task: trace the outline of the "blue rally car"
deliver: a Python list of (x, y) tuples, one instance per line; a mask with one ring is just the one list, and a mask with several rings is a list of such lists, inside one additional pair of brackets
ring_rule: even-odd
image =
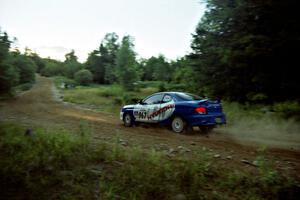
[(222, 107), (220, 101), (211, 101), (192, 94), (180, 92), (160, 92), (149, 96), (142, 100), (138, 104), (132, 105), (127, 105), (122, 108), (120, 114), (120, 118), (124, 123), (125, 126), (129, 127), (140, 122), (147, 123), (158, 123), (166, 125), (171, 125), (173, 132), (180, 133), (192, 127), (198, 126), (202, 132), (207, 132), (213, 129), (217, 125), (226, 123), (225, 115), (222, 111)]

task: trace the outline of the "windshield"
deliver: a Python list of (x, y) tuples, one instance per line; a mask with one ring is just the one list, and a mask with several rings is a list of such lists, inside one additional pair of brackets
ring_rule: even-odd
[(178, 100), (185, 101), (191, 101), (198, 100), (202, 100), (203, 98), (193, 94), (187, 93), (176, 93), (176, 96)]

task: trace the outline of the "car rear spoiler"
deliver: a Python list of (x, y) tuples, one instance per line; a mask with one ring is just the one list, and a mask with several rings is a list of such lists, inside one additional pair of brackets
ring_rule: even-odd
[(217, 98), (217, 99), (213, 101), (214, 100), (205, 99), (199, 100), (198, 103), (201, 104), (205, 102), (212, 103), (219, 103), (217, 104), (221, 103), (221, 99), (219, 98)]

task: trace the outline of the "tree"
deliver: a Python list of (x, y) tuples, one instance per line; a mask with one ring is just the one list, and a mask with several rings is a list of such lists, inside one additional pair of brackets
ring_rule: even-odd
[(64, 76), (66, 73), (65, 66), (64, 68), (64, 63), (61, 62), (53, 59), (47, 58), (43, 60), (45, 64), (45, 67), (40, 71), (41, 75), (49, 77), (50, 76)]
[(292, 99), (299, 99), (300, 89), (300, 84), (296, 74), (297, 68), (294, 64), (297, 60), (297, 48), (299, 45), (299, 24), (296, 20), (297, 18), (296, 2), (289, 0), (285, 1), (281, 0), (259, 1), (233, 0), (207, 0), (208, 9), (198, 25), (194, 34), (192, 44), (193, 52), (190, 56), (193, 68), (198, 76), (198, 84), (205, 84), (212, 96), (223, 96), (230, 100), (234, 100), (242, 102), (249, 101), (271, 102)]
[(164, 81), (168, 81), (168, 83), (171, 79), (173, 71), (171, 69), (169, 64), (164, 56), (165, 55), (160, 54), (157, 58), (154, 59), (152, 65), (154, 64), (155, 65), (151, 67), (154, 69), (153, 74), (154, 81), (155, 80)]
[(12, 52), (11, 57), (9, 61), (10, 65), (14, 66), (17, 70), (19, 74), (19, 79), (18, 83), (21, 84), (27, 83), (31, 83), (35, 82), (35, 74), (37, 67), (33, 61), (27, 56), (24, 54), (20, 54), (20, 52), (16, 51), (17, 52)]
[(89, 55), (85, 64), (85, 67), (91, 72), (93, 76), (93, 81), (96, 83), (104, 84), (105, 68), (104, 63), (101, 61), (104, 59), (102, 59), (98, 50), (93, 50)]
[(172, 76), (173, 71), (171, 68), (169, 63), (167, 62), (165, 57), (163, 57), (165, 56), (161, 54), (157, 57), (152, 56), (152, 57), (145, 61), (145, 66), (143, 66), (144, 72), (142, 76), (142, 79), (152, 81), (150, 80), (163, 81), (170, 81)]
[(100, 54), (102, 57), (104, 62), (105, 68), (105, 82), (110, 84), (115, 82), (117, 81), (116, 70), (116, 61), (117, 53), (119, 49), (119, 46), (118, 41), (119, 37), (116, 33), (112, 32), (114, 33), (109, 33), (105, 35), (104, 39), (102, 42), (102, 46), (100, 46)]
[(75, 73), (74, 78), (75, 76), (75, 81), (81, 85), (88, 85), (92, 82), (93, 78), (93, 77), (92, 73), (88, 70), (87, 69), (83, 69)]
[(143, 72), (143, 74), (142, 79), (147, 81), (151, 81), (155, 79), (154, 76), (154, 74), (156, 62), (157, 59), (156, 58), (152, 56), (152, 57), (147, 60), (144, 61)]
[(72, 79), (73, 77), (74, 79), (74, 74), (82, 68), (81, 64), (78, 61), (78, 59), (76, 55), (74, 50), (71, 50), (71, 52), (66, 54), (65, 57), (64, 65), (65, 71), (65, 76)]
[(39, 74), (46, 66), (45, 61), (36, 53), (32, 53), (28, 55), (28, 56), (35, 64), (37, 68), (36, 70)]
[(99, 83), (101, 84), (106, 83), (110, 84), (116, 82), (117, 78), (116, 77), (116, 59), (117, 53), (119, 46), (117, 42), (118, 38), (117, 34), (113, 33), (109, 33), (107, 34), (106, 34), (99, 47), (99, 48), (90, 53), (86, 63), (85, 64), (86, 68), (90, 70), (92, 73), (94, 82)]
[(136, 66), (137, 64), (135, 58), (136, 55), (133, 49), (134, 45), (133, 44), (133, 39), (129, 36), (124, 36), (122, 40), (120, 48), (117, 54), (116, 63), (118, 79), (119, 83), (125, 88), (123, 89), (129, 90), (129, 91), (134, 89), (134, 83), (137, 79)]
[[(183, 57), (183, 58), (177, 60), (170, 63), (170, 67), (173, 71), (172, 78), (172, 83), (178, 84), (182, 85), (182, 89), (193, 93), (195, 92), (196, 94), (198, 87), (198, 85), (196, 85), (197, 81), (197, 77), (193, 70), (191, 66), (190, 61), (187, 57)], [(203, 85), (200, 87), (204, 87)], [(200, 94), (203, 95), (203, 94), (204, 93)]]
[(0, 95), (11, 93), (12, 91), (13, 86), (17, 84), (18, 80), (18, 73), (14, 67), (8, 63), (9, 54), (9, 50), (11, 42), (8, 38), (8, 36), (6, 32), (1, 32), (1, 29), (0, 31)]

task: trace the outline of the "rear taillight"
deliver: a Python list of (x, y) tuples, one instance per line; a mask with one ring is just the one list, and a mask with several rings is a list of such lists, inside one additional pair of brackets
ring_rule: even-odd
[(206, 108), (204, 107), (198, 107), (194, 109), (196, 110), (195, 111), (200, 114), (206, 114)]

